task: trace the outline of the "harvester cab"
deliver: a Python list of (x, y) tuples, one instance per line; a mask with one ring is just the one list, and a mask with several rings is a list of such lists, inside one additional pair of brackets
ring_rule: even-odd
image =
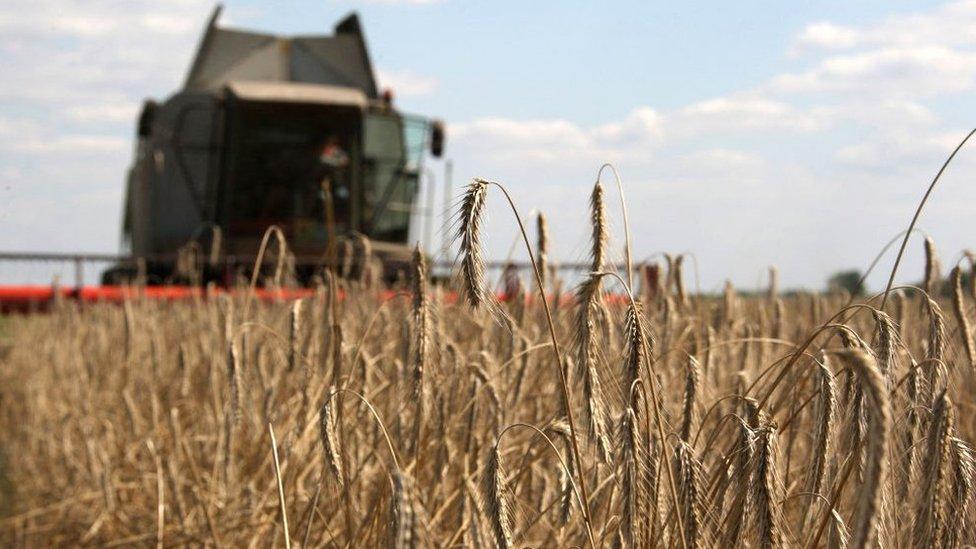
[[(220, 6), (212, 14), (182, 89), (161, 103), (147, 100), (138, 121), (135, 158), (128, 175), (122, 230), (124, 251), (138, 260), (150, 281), (172, 280), (181, 254), (191, 242), (210, 262), (205, 264), (208, 279), (227, 281), (235, 266), (254, 258), (267, 227), (274, 225), (283, 230), (302, 279), (324, 263), (330, 242), (340, 254), (349, 247), (337, 244), (364, 234), (371, 242), (372, 254), (382, 261), (388, 279), (409, 261), (408, 233), (425, 155), (440, 156), (445, 139), (441, 123), (397, 111), (389, 94), (380, 95), (359, 21), (354, 13), (337, 24), (333, 35), (284, 37), (217, 27)], [(135, 265), (118, 265), (103, 274), (104, 283), (113, 283), (135, 276)]]

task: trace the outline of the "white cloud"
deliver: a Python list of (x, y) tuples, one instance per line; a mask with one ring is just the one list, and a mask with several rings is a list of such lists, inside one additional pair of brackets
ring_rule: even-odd
[(808, 109), (811, 116), (818, 120), (825, 127), (832, 127), (840, 125), (853, 123), (876, 127), (889, 127), (896, 125), (903, 127), (918, 127), (930, 126), (938, 122), (939, 118), (932, 110), (915, 101), (898, 99), (864, 100), (855, 99), (828, 105), (818, 105)]
[(946, 4), (930, 11), (895, 15), (886, 18), (876, 23), (858, 27), (840, 25), (829, 22), (819, 22), (808, 25), (794, 39), (794, 51), (833, 50), (861, 47), (913, 47), (939, 45), (949, 47), (962, 46), (971, 48), (976, 32), (976, 0), (964, 0)]
[(469, 123), (452, 124), (449, 129), (451, 136), (457, 147), (464, 149), (475, 149), (487, 156), (508, 161), (539, 161), (548, 162), (567, 154), (577, 155), (586, 153), (593, 143), (592, 139), (587, 132), (575, 124), (564, 120), (517, 120), (499, 117), (477, 118)]
[(120, 4), (114, 1), (38, 0), (25, 3), (16, 9), (0, 7), (0, 49), (7, 71), (17, 75), (17, 79), (4, 79), (0, 84), (0, 101), (13, 100), (40, 105), (69, 108), (85, 102), (96, 104), (107, 96), (123, 96), (136, 103), (145, 96), (166, 93), (179, 85), (211, 6), (206, 0), (192, 0), (164, 3), (139, 0)]
[(0, 116), (0, 134), (14, 136), (17, 138), (0, 141), (0, 153), (20, 153), (36, 155), (70, 153), (74, 156), (83, 156), (89, 153), (115, 153), (124, 151), (130, 146), (130, 139), (117, 136), (78, 132), (54, 128), (40, 122), (26, 118), (19, 118)]
[(199, 11), (209, 8), (208, 2), (194, 0), (186, 2), (169, 2), (161, 9), (154, 3), (143, 0), (131, 2), (120, 5), (114, 2), (82, 2), (74, 0), (35, 0), (20, 4), (16, 10), (0, 13), (0, 29), (9, 35), (22, 35), (55, 34), (60, 36), (87, 39), (100, 38), (148, 31), (157, 33), (180, 34), (196, 30), (203, 26)]
[(574, 146), (584, 144), (588, 141), (584, 131), (573, 123), (563, 120), (519, 120), (497, 117), (486, 117), (477, 119), (469, 123), (451, 125), (452, 135), (461, 139), (470, 138), (518, 146), (528, 144), (548, 146)]
[(859, 168), (880, 169), (896, 168), (922, 161), (936, 161), (947, 156), (956, 146), (965, 134), (960, 132), (907, 133), (895, 131), (878, 137), (872, 140), (847, 146), (840, 149), (834, 155), (835, 159), (845, 164)]
[(777, 76), (771, 82), (769, 87), (773, 92), (790, 94), (805, 93), (879, 93), (886, 96), (903, 97), (926, 96), (970, 90), (976, 83), (976, 53), (958, 51), (939, 46), (927, 46), (912, 48), (890, 48), (874, 50), (868, 52), (828, 57), (814, 68), (805, 71)]
[(139, 108), (137, 103), (127, 101), (113, 102), (107, 101), (101, 102), (97, 101), (93, 103), (75, 106), (68, 109), (67, 114), (74, 120), (82, 122), (115, 122), (134, 123)]
[(822, 125), (817, 118), (786, 103), (768, 98), (758, 94), (742, 94), (716, 98), (692, 104), (681, 109), (669, 119), (669, 128), (674, 127), (674, 131), (689, 135), (697, 135), (715, 132), (756, 131), (780, 130), (805, 132), (820, 129)]
[(193, 32), (201, 25), (200, 21), (196, 17), (181, 15), (177, 15), (170, 13), (149, 13), (140, 17), (139, 21), (142, 26), (153, 31), (180, 34)]
[(435, 91), (438, 86), (438, 80), (434, 78), (418, 74), (408, 70), (390, 70), (379, 68), (377, 72), (380, 88), (391, 88), (396, 95), (411, 96), (418, 96), (427, 95)]
[(41, 137), (34, 137), (13, 143), (10, 149), (21, 152), (36, 154), (69, 153), (77, 154), (94, 153), (118, 153), (126, 150), (130, 143), (127, 139), (111, 136), (89, 135), (59, 135), (45, 138)]
[(592, 130), (592, 136), (601, 141), (625, 145), (630, 143), (657, 140), (663, 137), (663, 117), (651, 107), (639, 107), (631, 112), (621, 122), (612, 122), (601, 125)]
[(894, 15), (870, 24), (859, 26), (842, 25), (831, 22), (819, 22), (808, 25), (793, 38), (792, 53), (811, 53), (826, 55), (811, 68), (778, 76), (771, 81), (768, 90), (782, 94), (811, 93), (871, 94), (887, 97), (923, 97), (967, 91), (976, 87), (976, 0), (964, 0), (947, 4), (928, 11)]
[(827, 22), (820, 22), (806, 26), (795, 40), (796, 48), (801, 50), (805, 47), (814, 47), (826, 49), (839, 49), (848, 48), (857, 45), (861, 37), (857, 30)]
[(88, 16), (77, 14), (70, 15), (64, 14), (52, 19), (51, 24), (54, 29), (69, 35), (74, 35), (80, 37), (92, 37), (104, 35), (115, 31), (121, 22), (119, 19)]
[(439, 3), (444, 0), (366, 0), (367, 3), (386, 5), (431, 5)]
[(877, 173), (903, 170), (914, 163), (928, 162), (947, 154), (961, 137), (957, 132), (947, 131), (927, 103), (976, 89), (976, 0), (963, 0), (922, 12), (894, 15), (870, 24), (855, 26), (826, 22), (811, 23), (794, 37), (791, 53), (819, 54), (810, 67), (776, 76), (758, 89), (780, 99), (813, 99), (818, 103), (805, 109), (827, 129), (849, 128), (856, 131), (857, 141), (837, 148), (833, 154), (833, 160), (850, 169), (869, 169)]
[(723, 180), (728, 177), (749, 178), (755, 178), (761, 176), (766, 166), (766, 161), (759, 155), (751, 152), (720, 147), (700, 150), (678, 157), (678, 163), (683, 171), (695, 177), (714, 180), (719, 175)]
[[(705, 252), (702, 277), (706, 285), (718, 275), (749, 272), (743, 264), (779, 262), (787, 278), (815, 286), (831, 270), (858, 265), (903, 226), (917, 199), (917, 185), (926, 179), (964, 135), (942, 111), (942, 100), (976, 89), (976, 0), (864, 25), (823, 22), (808, 25), (793, 40), (789, 69), (749, 88), (663, 111), (644, 106), (617, 120), (586, 126), (569, 119), (527, 120), (480, 118), (452, 126), (459, 166), (475, 166), (475, 173), (517, 182), (530, 175), (533, 180), (519, 189), (528, 201), (521, 205), (558, 213), (551, 217), (554, 235), (585, 242), (585, 235), (573, 233), (579, 219), (565, 213), (569, 196), (583, 204), (591, 170), (607, 159), (620, 166), (633, 207), (655, 214), (636, 217), (632, 227), (636, 235), (652, 235), (637, 245), (645, 251), (691, 249)], [(947, 246), (956, 246), (966, 237), (948, 233)], [(552, 187), (564, 189), (553, 198)]]
[(450, 136), (464, 148), (476, 148), (480, 151), (511, 162), (523, 161), (548, 162), (564, 159), (583, 160), (590, 162), (647, 156), (662, 139), (663, 120), (661, 115), (649, 107), (639, 107), (627, 114), (622, 120), (610, 122), (591, 127), (585, 127), (567, 120), (557, 119), (517, 120), (500, 117), (484, 117), (465, 123), (450, 125)]

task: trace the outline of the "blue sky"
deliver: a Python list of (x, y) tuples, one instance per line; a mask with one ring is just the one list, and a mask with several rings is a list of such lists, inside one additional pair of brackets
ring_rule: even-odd
[[(625, 182), (638, 258), (662, 251), (695, 253), (704, 289), (717, 289), (727, 277), (743, 288), (757, 286), (767, 265), (778, 265), (783, 285), (818, 288), (835, 269), (864, 267), (885, 242), (905, 227), (926, 184), (955, 144), (976, 121), (976, 2), (749, 2), (676, 5), (642, 2), (487, 2), (386, 0), (369, 2), (226, 2), (223, 24), (286, 33), (326, 33), (348, 10), (360, 11), (380, 80), (397, 90), (398, 104), (406, 110), (443, 118), (449, 124), (448, 154), (455, 162), (455, 184), (479, 175), (507, 183), (524, 212), (539, 209), (550, 217), (557, 260), (577, 260), (585, 254), (585, 201), (600, 163), (614, 161)], [(134, 118), (142, 97), (163, 98), (180, 84), (212, 3), (190, 0), (174, 2), (45, 0), (25, 2), (0, 2), (0, 68), (6, 76), (0, 87), (0, 250), (116, 251), (123, 176), (129, 160)], [(976, 164), (976, 152), (961, 154), (920, 222), (935, 239), (947, 264), (972, 242), (975, 202), (967, 184)], [(508, 214), (496, 206), (491, 210), (489, 252), (503, 257), (513, 238)], [(916, 279), (921, 272), (921, 243), (914, 243), (902, 279)], [(881, 271), (869, 281), (877, 288), (886, 278)], [(620, 222), (614, 228), (619, 248)]]

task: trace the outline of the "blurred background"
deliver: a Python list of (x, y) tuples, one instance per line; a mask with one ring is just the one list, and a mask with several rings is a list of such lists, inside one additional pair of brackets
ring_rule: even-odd
[[(882, 246), (907, 226), (919, 198), (947, 155), (976, 123), (976, 2), (749, 2), (659, 6), (644, 2), (464, 2), (456, 0), (380, 0), (369, 2), (225, 2), (219, 25), (285, 35), (328, 34), (349, 11), (358, 11), (380, 89), (392, 89), (395, 108), (445, 121), (445, 155), (428, 161), (408, 241), (429, 240), (428, 249), (439, 252), (450, 213), (444, 206), (475, 175), (505, 183), (523, 212), (543, 211), (549, 219), (553, 261), (581, 261), (587, 247), (587, 200), (601, 163), (614, 162), (625, 184), (636, 260), (663, 251), (696, 255), (702, 291), (718, 291), (726, 278), (745, 290), (764, 285), (767, 265), (779, 267), (781, 288), (822, 289), (832, 273), (866, 267)], [(198, 1), (0, 1), (0, 246), (0, 251), (33, 251), (119, 253), (126, 174), (136, 146), (136, 121), (145, 99), (163, 100), (182, 86), (214, 3)], [(976, 207), (970, 183), (976, 168), (976, 151), (963, 150), (945, 176), (919, 223), (951, 266), (973, 239)], [(0, 283), (49, 282), (55, 273), (70, 281), (74, 265), (0, 262)], [(487, 248), (496, 260), (509, 256), (516, 228), (497, 195), (491, 199)], [(912, 240), (899, 279), (921, 279), (923, 258), (921, 239)], [(870, 289), (884, 288), (893, 252), (867, 281)], [(615, 206), (611, 211), (617, 257), (622, 249), (622, 219)], [(97, 282), (98, 266), (84, 270), (85, 281)], [(425, 184), (433, 188), (432, 208), (426, 208)]]

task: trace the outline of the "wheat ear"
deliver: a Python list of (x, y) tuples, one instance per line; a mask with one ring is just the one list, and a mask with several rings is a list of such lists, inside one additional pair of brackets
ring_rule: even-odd
[(689, 356), (686, 371), (686, 378), (681, 429), (681, 439), (687, 443), (690, 441), (692, 430), (698, 421), (697, 402), (701, 377), (699, 362), (693, 356)]
[(962, 284), (962, 273), (960, 267), (957, 266), (952, 270), (951, 275), (953, 295), (953, 308), (959, 328), (961, 338), (963, 342), (969, 364), (971, 368), (976, 368), (976, 343), (973, 338), (972, 327), (966, 312), (966, 304)]
[(600, 458), (605, 463), (609, 462), (608, 412), (597, 368), (598, 346), (596, 327), (599, 305), (601, 278), (598, 273), (593, 273), (577, 288), (576, 353), (577, 376), (583, 383), (585, 421), (590, 439), (596, 442)]
[[(833, 375), (829, 367), (828, 357), (824, 355), (817, 366), (816, 383), (818, 394), (816, 404), (816, 421), (815, 438), (812, 445), (813, 451), (813, 460), (808, 471), (805, 486), (805, 492), (812, 494), (820, 494), (827, 471), (827, 460), (831, 450), (831, 441), (836, 413), (836, 393)], [(812, 498), (807, 513), (807, 521), (816, 507), (816, 500)]]
[(941, 284), (941, 265), (934, 242), (930, 237), (926, 236), (924, 241), (925, 261), (925, 268), (923, 288), (928, 295), (935, 296), (939, 292)]
[(542, 212), (538, 212), (536, 219), (537, 223), (537, 259), (539, 272), (542, 282), (543, 289), (546, 287), (549, 281), (549, 232), (547, 220), (545, 216)]
[(489, 521), (496, 545), (501, 549), (508, 549), (513, 543), (514, 518), (513, 509), (506, 477), (501, 461), (499, 449), (496, 444), (492, 449), (487, 463), (484, 470), (481, 499), (482, 511)]
[(413, 395), (416, 405), (416, 410), (414, 420), (414, 452), (419, 458), (421, 451), (421, 432), (424, 420), (427, 395), (425, 384), (426, 367), (429, 359), (431, 330), (430, 307), (427, 291), (427, 265), (426, 258), (421, 247), (418, 242), (413, 254), (412, 301), (413, 331), (411, 360), (413, 383)]
[(862, 489), (859, 491), (855, 514), (853, 547), (862, 547), (875, 542), (877, 525), (881, 507), (883, 490), (887, 469), (889, 436), (892, 422), (891, 407), (884, 381), (871, 354), (861, 349), (846, 349), (836, 354), (854, 371), (861, 381), (868, 408), (869, 431), (872, 435), (867, 438), (867, 462)]
[(926, 462), (924, 468), (924, 487), (919, 498), (913, 535), (915, 547), (929, 546), (945, 546), (942, 542), (948, 530), (956, 526), (948, 524), (949, 513), (948, 500), (951, 461), (953, 452), (952, 433), (954, 426), (954, 416), (952, 403), (944, 391), (936, 400), (927, 440)]
[(481, 234), (482, 225), (486, 202), (488, 182), (475, 179), (468, 185), (461, 203), (459, 225), (457, 237), (460, 242), (459, 253), (461, 257), (461, 279), (464, 296), (468, 304), (475, 308), (479, 308), (490, 304), (491, 300), (486, 289), (485, 263), (482, 255)]
[(343, 461), (341, 455), (341, 451), (340, 440), (337, 431), (332, 411), (328, 401), (320, 408), (320, 419), (319, 423), (320, 431), (320, 438), (322, 443), (327, 465), (332, 475), (340, 488), (344, 487)]

